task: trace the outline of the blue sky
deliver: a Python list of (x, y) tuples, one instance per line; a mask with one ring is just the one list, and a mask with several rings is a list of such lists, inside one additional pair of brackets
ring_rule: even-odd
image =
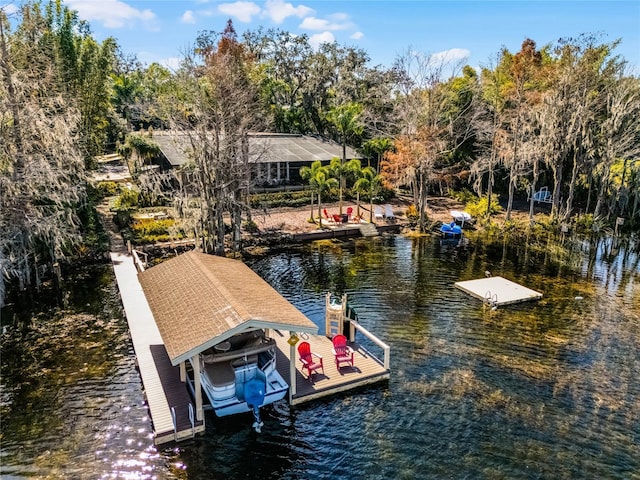
[[(532, 38), (539, 47), (563, 37), (576, 37), (583, 33), (602, 34), (601, 41), (608, 42), (621, 37), (622, 43), (616, 51), (632, 65), (634, 74), (640, 74), (640, 0), (612, 1), (474, 1), (388, 0), (298, 1), (276, 0), (259, 1), (155, 0), (65, 0), (65, 4), (79, 12), (80, 17), (89, 21), (95, 36), (100, 40), (114, 36), (125, 52), (134, 54), (144, 63), (158, 62), (171, 66), (196, 39), (198, 32), (205, 30), (221, 31), (230, 17), (238, 33), (260, 26), (285, 30), (295, 34), (308, 34), (313, 43), (332, 41), (362, 48), (370, 55), (372, 65), (391, 66), (395, 58), (410, 48), (428, 54), (446, 55), (451, 59), (466, 57), (466, 63), (475, 67), (490, 64), (503, 45), (513, 52), (518, 51), (525, 37)], [(0, 0), (0, 4), (11, 3), (15, 0)]]

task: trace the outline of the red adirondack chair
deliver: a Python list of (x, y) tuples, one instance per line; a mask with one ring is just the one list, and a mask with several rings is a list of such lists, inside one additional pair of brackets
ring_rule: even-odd
[(353, 209), (352, 207), (348, 207), (346, 210), (347, 217), (349, 221), (352, 220), (353, 213)]
[(323, 360), (321, 355), (311, 352), (310, 344), (307, 342), (301, 342), (298, 347), (299, 358), (302, 363), (302, 367), (303, 373), (306, 368), (307, 374), (307, 378), (310, 379), (312, 374), (317, 373), (320, 369), (324, 375)]
[(347, 346), (347, 338), (343, 335), (335, 335), (332, 340), (333, 344), (333, 349), (332, 349), (335, 359), (336, 367), (339, 369), (343, 363), (353, 367), (354, 365), (354, 352), (351, 347)]

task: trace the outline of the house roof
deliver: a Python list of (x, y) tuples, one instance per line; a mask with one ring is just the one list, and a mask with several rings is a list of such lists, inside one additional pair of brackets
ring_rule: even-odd
[[(315, 136), (292, 134), (268, 133), (251, 133), (249, 137), (250, 162), (256, 163), (279, 162), (312, 162), (316, 160), (328, 161), (335, 157), (342, 158), (342, 146), (336, 142)], [(153, 139), (160, 147), (163, 154), (173, 167), (180, 166), (188, 161), (191, 148), (189, 132), (161, 131), (154, 132)], [(363, 158), (353, 148), (346, 147), (346, 159)]]
[(240, 332), (258, 328), (268, 328), (316, 334), (319, 328), (284, 298), (264, 280), (241, 261), (191, 251), (157, 265), (139, 274), (139, 279), (172, 363), (176, 365), (216, 344), (221, 342)]

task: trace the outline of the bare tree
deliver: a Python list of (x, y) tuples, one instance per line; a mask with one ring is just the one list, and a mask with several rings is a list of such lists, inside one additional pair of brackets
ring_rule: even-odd
[[(594, 215), (599, 216), (604, 209), (607, 198), (620, 200), (620, 191), (626, 188), (624, 174), (615, 192), (609, 192), (612, 187), (611, 176), (611, 169), (615, 162), (624, 159), (624, 173), (626, 170), (627, 159), (637, 160), (640, 155), (640, 102), (640, 81), (632, 77), (627, 77), (613, 83), (606, 91), (605, 114), (603, 119), (599, 126), (596, 149), (598, 153), (597, 157), (601, 159), (600, 166), (600, 183)], [(608, 214), (615, 213), (609, 210)]]
[[(241, 233), (243, 213), (248, 213), (249, 167), (250, 152), (249, 133), (255, 130), (260, 121), (256, 86), (251, 80), (252, 58), (237, 41), (233, 25), (229, 22), (226, 29), (219, 37), (203, 36), (199, 38), (196, 50), (204, 63), (199, 62), (192, 56), (187, 56), (177, 79), (180, 88), (171, 102), (176, 108), (172, 120), (173, 126), (186, 137), (191, 164), (181, 172), (181, 193), (176, 200), (179, 212), (188, 217), (205, 251), (223, 255), (225, 251), (226, 217), (230, 219), (232, 246), (235, 252), (241, 248)], [(197, 210), (190, 207), (197, 203)]]
[(394, 152), (385, 152), (382, 173), (393, 186), (411, 185), (419, 215), (419, 229), (424, 230), (426, 223), (426, 210), (429, 187), (436, 178), (441, 178), (441, 174), (456, 147), (467, 138), (468, 132), (462, 135), (455, 131), (454, 126), (458, 124), (459, 118), (467, 114), (467, 107), (460, 109), (453, 99), (451, 86), (442, 80), (447, 72), (454, 76), (463, 61), (454, 61), (434, 55), (426, 56), (410, 49), (397, 59), (394, 67), (400, 80), (397, 85), (396, 94), (396, 117), (399, 124), (401, 133), (396, 139)]

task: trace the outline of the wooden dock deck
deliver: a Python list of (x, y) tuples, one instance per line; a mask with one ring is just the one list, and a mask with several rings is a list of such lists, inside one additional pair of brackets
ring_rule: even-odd
[[(296, 393), (291, 400), (291, 405), (296, 405), (363, 386), (388, 380), (390, 376), (389, 370), (384, 367), (382, 362), (356, 343), (349, 344), (355, 350), (354, 367), (344, 366), (338, 370), (335, 364), (331, 340), (322, 335), (311, 335), (302, 340), (310, 343), (312, 351), (323, 357), (324, 375), (318, 372), (312, 376), (312, 380), (308, 379), (301, 369), (301, 362), (296, 358)], [(277, 357), (277, 370), (287, 383), (291, 386), (290, 363), (290, 346), (287, 341), (289, 337), (288, 332), (272, 331), (271, 336), (275, 338), (278, 346)]]
[(524, 302), (542, 298), (542, 293), (533, 290), (506, 279), (500, 276), (494, 276), (486, 278), (457, 282), (455, 283), (455, 287), (493, 306), (499, 306)]
[[(204, 421), (195, 422), (195, 411), (191, 415), (194, 420), (193, 428), (190, 420), (190, 407), (192, 401), (184, 383), (180, 382), (179, 368), (171, 364), (153, 316), (137, 276), (137, 271), (133, 259), (126, 251), (119, 250), (110, 253), (133, 344), (153, 427), (155, 445), (192, 437), (196, 433), (204, 431)], [(174, 429), (173, 415), (175, 415), (176, 425)]]

